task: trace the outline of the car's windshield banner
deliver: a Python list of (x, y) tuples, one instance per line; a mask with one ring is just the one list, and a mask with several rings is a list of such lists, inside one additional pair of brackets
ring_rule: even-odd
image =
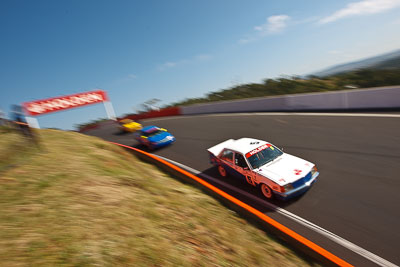
[(271, 147), (271, 144), (267, 144), (263, 145), (251, 151), (246, 154), (246, 158), (248, 158), (261, 151), (270, 147)]

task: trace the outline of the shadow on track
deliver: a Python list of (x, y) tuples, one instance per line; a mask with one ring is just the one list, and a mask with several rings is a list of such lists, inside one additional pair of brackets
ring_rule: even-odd
[[(219, 174), (218, 169), (214, 166), (203, 171), (197, 175), (211, 184), (219, 188), (227, 193), (252, 206), (264, 212), (269, 211), (273, 211), (277, 210), (271, 207), (263, 205), (262, 202), (263, 200), (281, 208), (284, 208), (300, 200), (306, 193), (291, 199), (285, 201), (276, 199), (269, 200), (265, 198), (262, 194), (259, 186), (253, 186), (247, 183), (247, 182), (244, 178), (242, 179), (232, 176), (223, 177)], [(235, 188), (245, 192), (259, 199), (260, 201), (257, 201), (239, 192)], [(230, 186), (225, 186), (222, 184), (212, 180), (206, 177), (211, 177), (223, 183), (230, 185)], [(234, 188), (229, 188), (231, 185)]]
[(126, 131), (119, 130), (119, 131), (114, 133), (114, 135), (121, 136), (122, 135), (126, 135), (130, 134), (130, 132), (126, 132)]
[(168, 146), (164, 146), (159, 148), (151, 149), (150, 149), (146, 146), (142, 144), (135, 143), (135, 144), (128, 145), (130, 146), (140, 150), (142, 150), (148, 153), (152, 153), (161, 151), (167, 148), (168, 148)]

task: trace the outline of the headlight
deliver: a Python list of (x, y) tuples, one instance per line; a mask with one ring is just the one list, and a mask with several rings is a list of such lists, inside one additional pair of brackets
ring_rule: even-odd
[(317, 172), (319, 171), (317, 170), (316, 166), (314, 166), (311, 171), (312, 175), (313, 175)]
[(292, 184), (286, 184), (288, 185), (284, 185), (283, 187), (285, 190), (285, 192), (288, 191), (292, 190), (293, 188)]

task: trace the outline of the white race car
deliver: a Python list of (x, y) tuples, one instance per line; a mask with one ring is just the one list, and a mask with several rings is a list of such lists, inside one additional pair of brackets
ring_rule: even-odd
[(208, 149), (210, 156), (210, 162), (218, 167), (218, 170), (221, 176), (226, 177), (228, 174), (245, 178), (248, 183), (253, 186), (259, 186), (263, 195), (269, 199), (276, 197), (282, 199), (288, 199), (299, 195), (307, 191), (314, 182), (319, 174), (316, 167), (313, 163), (307, 161), (289, 154), (285, 153), (271, 143), (251, 138), (243, 138), (236, 140), (230, 139)]

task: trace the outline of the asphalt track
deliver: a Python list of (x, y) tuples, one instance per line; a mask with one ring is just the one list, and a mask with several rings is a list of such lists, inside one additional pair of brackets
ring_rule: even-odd
[[(274, 202), (272, 203), (331, 232), (396, 265), (400, 265), (400, 232), (398, 228), (400, 224), (400, 117), (376, 117), (369, 114), (365, 116), (323, 115), (318, 116), (286, 114), (223, 114), (213, 115), (161, 118), (142, 121), (142, 125), (156, 125), (168, 129), (178, 139), (173, 145), (154, 152), (156, 154), (191, 167), (206, 175), (214, 177), (254, 195), (262, 201), (259, 191), (242, 181), (228, 178), (222, 179), (209, 163), (206, 149), (229, 138), (251, 137), (269, 141), (281, 148), (286, 152), (308, 160), (316, 164), (320, 172), (319, 179), (305, 195), (290, 202)], [(254, 207), (352, 264), (359, 266), (375, 266), (373, 262), (286, 217), (259, 201), (255, 201), (228, 188), (221, 188)], [(120, 134), (115, 124), (109, 123), (85, 133), (127, 145), (138, 146), (131, 134)]]

